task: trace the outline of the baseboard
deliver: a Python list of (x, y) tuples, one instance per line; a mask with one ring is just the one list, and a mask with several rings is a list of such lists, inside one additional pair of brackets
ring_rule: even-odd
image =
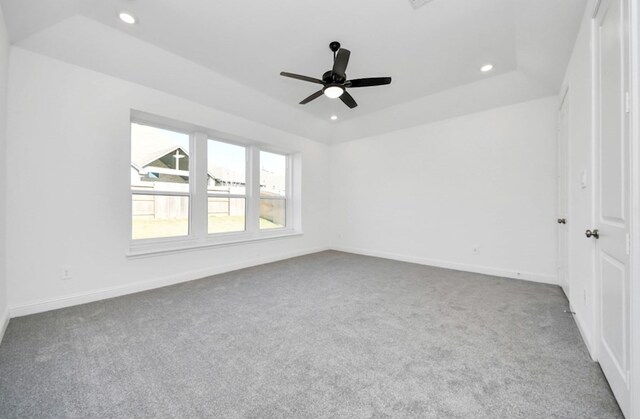
[(455, 262), (410, 256), (403, 255), (387, 252), (376, 251), (367, 249), (354, 248), (338, 246), (332, 246), (331, 249), (338, 251), (376, 257), (443, 268), (509, 278), (518, 279), (547, 284), (558, 285), (557, 277), (550, 275), (527, 272), (489, 267), (477, 265), (463, 264)]
[(199, 279), (214, 275), (255, 266), (328, 250), (328, 246), (310, 249), (293, 251), (277, 255), (259, 258), (237, 263), (216, 266), (205, 269), (191, 271), (147, 281), (141, 281), (125, 285), (104, 288), (92, 291), (74, 294), (55, 298), (38, 300), (16, 305), (10, 306), (9, 311), (11, 318), (23, 316), (68, 307), (139, 292)]
[[(238, 263), (220, 265), (200, 270), (191, 271), (147, 281), (141, 281), (125, 285), (106, 288), (54, 298), (38, 300), (10, 306), (9, 313), (11, 318), (34, 314), (134, 293), (199, 279), (209, 276), (305, 255), (331, 249), (339, 251), (426, 265), (489, 275), (527, 280), (541, 283), (558, 285), (554, 276), (523, 272), (437, 260), (369, 250), (336, 246), (307, 249), (254, 259)], [(4, 323), (8, 324), (9, 315)]]
[(0, 344), (1, 344), (10, 320), (9, 310), (4, 310), (4, 312), (0, 314)]
[(590, 356), (593, 361), (597, 361), (596, 354), (594, 350), (591, 332), (586, 328), (582, 319), (582, 316), (576, 312), (573, 316), (576, 324), (584, 342)]

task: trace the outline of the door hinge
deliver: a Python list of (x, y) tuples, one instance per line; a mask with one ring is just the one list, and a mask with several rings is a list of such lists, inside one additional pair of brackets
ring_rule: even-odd
[(626, 235), (626, 255), (630, 255), (630, 250), (631, 244), (630, 235), (628, 232)]
[(626, 113), (630, 113), (630, 96), (628, 91), (626, 91), (625, 94), (625, 111)]

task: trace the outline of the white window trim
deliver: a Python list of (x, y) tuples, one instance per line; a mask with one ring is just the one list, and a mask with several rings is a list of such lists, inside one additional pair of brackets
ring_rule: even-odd
[[(131, 224), (128, 231), (129, 237), (129, 248), (126, 254), (127, 258), (138, 258), (215, 247), (231, 246), (256, 241), (276, 239), (302, 235), (300, 197), (301, 189), (299, 183), (301, 179), (300, 161), (301, 157), (299, 152), (285, 149), (205, 128), (138, 111), (132, 110), (130, 123), (136, 123), (190, 134), (190, 165), (189, 194), (179, 193), (177, 195), (189, 197), (189, 236), (184, 236), (133, 240), (130, 236), (132, 229)], [(222, 196), (208, 191), (207, 148), (209, 139), (245, 147), (247, 151), (247, 174), (245, 195), (232, 194), (223, 196), (245, 198), (245, 231), (224, 233), (208, 233), (208, 196)], [(260, 172), (259, 159), (260, 151), (286, 155), (287, 172), (286, 185), (285, 227), (260, 230), (259, 225), (260, 183)], [(135, 194), (145, 194), (144, 191), (135, 191), (128, 185), (129, 198)], [(176, 194), (175, 192), (153, 194), (172, 195)], [(130, 211), (129, 216), (130, 224), (132, 220)]]

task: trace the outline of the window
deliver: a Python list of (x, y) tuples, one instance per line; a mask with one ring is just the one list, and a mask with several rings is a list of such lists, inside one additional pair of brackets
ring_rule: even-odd
[(286, 181), (287, 165), (286, 156), (263, 151), (260, 151), (260, 228), (265, 229), (280, 228), (286, 226)]
[(143, 117), (139, 119), (134, 116), (131, 125), (131, 222), (132, 254), (196, 247), (296, 234), (300, 231), (299, 205), (295, 207), (291, 186), (294, 182), (293, 163), (298, 158), (295, 154), (263, 149), (263, 145), (225, 135), (139, 113)]
[(132, 240), (141, 239), (182, 236), (188, 236), (189, 230), (189, 135), (168, 130), (132, 123), (131, 128), (131, 180), (132, 202)]
[(246, 147), (234, 145), (209, 139), (208, 144), (208, 184), (208, 234), (227, 232), (245, 231), (246, 227), (245, 219), (246, 209)]

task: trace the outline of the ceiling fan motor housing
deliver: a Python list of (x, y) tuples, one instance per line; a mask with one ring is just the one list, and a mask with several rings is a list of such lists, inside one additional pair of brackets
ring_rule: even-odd
[(340, 76), (333, 73), (332, 70), (328, 70), (330, 71), (325, 72), (322, 77), (322, 80), (327, 83), (342, 83), (347, 79), (340, 77)]

